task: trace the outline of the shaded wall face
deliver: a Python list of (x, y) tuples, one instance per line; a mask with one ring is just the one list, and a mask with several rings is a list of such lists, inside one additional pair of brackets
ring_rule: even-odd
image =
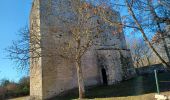
[(93, 46), (92, 48), (85, 53), (82, 59), (82, 64), (84, 79), (85, 85), (87, 86), (99, 84), (101, 83), (101, 80), (100, 69), (97, 63), (97, 53), (95, 49), (94, 48)]
[(119, 52), (121, 64), (122, 74), (123, 79), (126, 80), (131, 78), (135, 76), (136, 74), (136, 72), (132, 62), (132, 58), (131, 55), (130, 50), (120, 50)]
[[(107, 82), (109, 85), (114, 84), (116, 82), (118, 82), (122, 80), (122, 70), (120, 66), (121, 66), (121, 64), (120, 55), (118, 50), (99, 50), (97, 51), (98, 57), (98, 66), (100, 67), (100, 71), (102, 71), (102, 69), (105, 69), (106, 70)], [(102, 72), (101, 75), (102, 77)], [(103, 83), (103, 80), (102, 81)]]
[[(98, 59), (98, 65), (100, 69), (100, 72), (103, 68), (104, 69), (106, 70), (107, 82), (110, 85), (123, 80), (124, 78), (124, 80), (129, 79), (135, 76), (136, 74), (135, 70), (132, 63), (132, 59), (130, 53), (130, 51), (126, 50), (122, 50), (106, 49), (101, 50), (103, 49), (97, 51)], [(104, 81), (103, 79), (102, 81)], [(102, 74), (101, 75), (102, 77)]]
[[(58, 56), (59, 54), (58, 49), (65, 40), (68, 40), (69, 38), (70, 37), (66, 37), (61, 39), (59, 39), (64, 41), (60, 41), (59, 40), (57, 37), (60, 35), (62, 35), (65, 33), (62, 33), (58, 30), (64, 30), (67, 32), (68, 27), (65, 27), (60, 19), (58, 19), (58, 16), (61, 11), (63, 12), (65, 11), (66, 13), (66, 10), (62, 10), (57, 7), (58, 6), (60, 6), (60, 2), (64, 2), (64, 0), (63, 1), (59, 0), (42, 0), (41, 3), (41, 24), (42, 44), (42, 55), (43, 53), (44, 57), (42, 57), (42, 77), (43, 87), (42, 85), (43, 91), (43, 97), (45, 98), (49, 98), (59, 94), (60, 93), (66, 90), (73, 88), (77, 86), (76, 81), (76, 71), (73, 63), (69, 61)], [(61, 16), (64, 17), (64, 16), (65, 15)]]

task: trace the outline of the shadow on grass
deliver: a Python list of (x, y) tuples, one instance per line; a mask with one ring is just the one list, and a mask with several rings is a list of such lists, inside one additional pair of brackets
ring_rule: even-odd
[[(122, 82), (118, 84), (109, 86), (99, 86), (91, 87), (86, 90), (86, 98), (91, 99), (95, 98), (118, 97), (132, 96), (143, 95), (141, 94), (155, 93), (156, 91), (155, 81), (154, 74), (150, 74), (148, 75), (135, 77), (135, 78), (125, 81)], [(170, 81), (170, 73), (161, 73), (157, 75), (159, 76), (158, 77), (159, 81), (166, 81), (165, 83), (160, 82), (160, 88), (161, 92), (168, 91), (170, 90), (170, 82), (167, 82), (168, 81)], [(76, 89), (67, 93), (67, 94), (63, 96), (59, 96), (52, 99), (50, 100), (70, 100), (78, 98), (78, 94), (77, 89)]]

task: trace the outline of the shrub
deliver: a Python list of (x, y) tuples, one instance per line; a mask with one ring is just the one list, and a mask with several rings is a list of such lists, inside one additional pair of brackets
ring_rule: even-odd
[(5, 98), (6, 89), (4, 87), (0, 86), (0, 100), (4, 100)]
[(0, 100), (4, 100), (4, 98), (10, 98), (22, 96), (29, 95), (29, 89), (30, 85), (28, 84), (30, 84), (29, 77), (23, 77), (23, 79), (22, 77), (18, 83), (12, 82), (6, 79), (4, 79), (1, 81), (0, 90)]

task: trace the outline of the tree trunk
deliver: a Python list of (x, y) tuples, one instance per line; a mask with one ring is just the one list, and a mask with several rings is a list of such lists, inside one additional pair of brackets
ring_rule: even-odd
[(81, 65), (81, 60), (80, 59), (77, 61), (76, 62), (77, 73), (78, 81), (79, 95), (79, 99), (81, 99), (85, 97), (85, 91), (84, 82), (82, 70)]
[(149, 47), (155, 54), (157, 56), (164, 66), (170, 68), (170, 65), (163, 59), (152, 45), (148, 39), (142, 27), (138, 21), (130, 5), (127, 0), (126, 0), (126, 4), (128, 8), (130, 14), (134, 20), (137, 26), (141, 32), (143, 37), (145, 41)]

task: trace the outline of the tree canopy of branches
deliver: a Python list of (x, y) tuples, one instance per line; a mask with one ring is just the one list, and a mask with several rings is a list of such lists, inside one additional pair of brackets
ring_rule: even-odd
[(30, 50), (29, 44), (30, 40), (30, 32), (28, 26), (24, 26), (26, 27), (21, 28), (18, 33), (19, 33), (18, 36), (20, 37), (19, 40), (13, 41), (12, 45), (10, 47), (6, 48), (6, 50), (8, 53), (7, 58), (11, 59), (12, 60), (16, 63), (18, 69), (23, 69), (28, 71), (29, 70), (30, 56), (29, 54)]
[[(152, 37), (155, 33), (159, 33), (161, 37), (159, 38), (162, 39), (165, 50), (168, 57), (169, 58), (170, 58), (167, 44), (167, 41), (164, 39), (168, 37), (165, 31), (165, 27), (169, 24), (170, 20), (169, 16), (167, 16), (169, 13), (169, 7), (166, 5), (169, 5), (169, 1), (165, 0), (161, 1), (157, 0), (118, 0), (114, 1), (110, 0), (109, 3), (110, 3), (108, 7), (108, 5), (105, 7), (116, 9), (120, 12), (124, 12), (122, 13), (121, 14), (122, 18), (121, 18), (123, 23), (117, 22), (112, 21), (107, 18), (106, 14), (101, 15), (102, 18), (111, 25), (119, 25), (120, 27), (124, 27), (126, 32), (133, 31), (130, 33), (133, 33), (138, 34), (143, 37), (143, 39), (151, 50), (152, 50), (163, 64), (166, 67), (170, 67), (170, 65), (162, 58), (153, 45), (151, 39), (152, 41)], [(161, 13), (159, 13), (161, 9), (162, 10), (164, 11)], [(134, 34), (130, 34), (132, 35)]]
[(130, 45), (132, 57), (134, 62), (134, 66), (137, 68), (151, 65), (153, 61), (152, 56), (153, 56), (151, 50), (150, 49), (144, 41), (140, 40), (138, 40), (134, 39), (133, 42), (133, 43), (134, 44)]

